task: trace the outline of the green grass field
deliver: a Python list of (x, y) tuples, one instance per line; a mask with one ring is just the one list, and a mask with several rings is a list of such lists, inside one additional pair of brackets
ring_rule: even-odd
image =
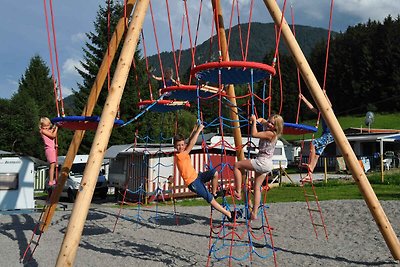
[[(317, 196), (320, 201), (333, 200), (364, 199), (356, 183), (352, 180), (336, 180), (330, 180), (326, 183), (322, 182), (318, 182), (314, 184)], [(400, 170), (395, 169), (390, 171), (385, 172), (385, 176), (384, 183), (381, 182), (381, 177), (379, 172), (370, 174), (367, 176), (373, 189), (379, 200), (400, 200)], [(267, 199), (267, 203), (288, 202), (301, 202), (305, 201), (303, 189), (300, 185), (295, 185), (287, 184), (280, 187), (275, 187), (268, 191)], [(185, 206), (208, 205), (203, 199), (195, 198), (197, 199), (189, 199), (179, 200), (177, 204)], [(231, 202), (229, 197), (227, 197), (228, 202)]]
[[(314, 184), (319, 201), (330, 200), (364, 199), (356, 183), (352, 180), (330, 180), (326, 183), (322, 182), (317, 182)], [(400, 169), (394, 169), (385, 172), (384, 181), (382, 184), (380, 171), (366, 175), (373, 189), (379, 200), (400, 200)], [(268, 203), (305, 201), (303, 189), (300, 185), (285, 184), (280, 187), (275, 187), (268, 191), (267, 200)], [(177, 201), (177, 205), (188, 206), (209, 205), (202, 198), (191, 198), (189, 199), (181, 199)], [(46, 193), (35, 194), (35, 197), (44, 197)], [(169, 200), (161, 205), (172, 205)], [(231, 197), (226, 197), (227, 201), (231, 202)]]

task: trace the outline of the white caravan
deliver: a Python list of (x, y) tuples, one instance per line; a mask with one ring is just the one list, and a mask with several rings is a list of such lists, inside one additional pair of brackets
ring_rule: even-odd
[(0, 211), (13, 211), (17, 210), (24, 211), (31, 211), (35, 208), (34, 193), (34, 188), (35, 166), (37, 166), (38, 160), (31, 157), (18, 155), (8, 152), (0, 151)]
[[(77, 193), (79, 189), (80, 185), (89, 155), (76, 155), (72, 165), (66, 182), (64, 186), (63, 193), (66, 194), (70, 202), (74, 202)], [(106, 171), (108, 170), (108, 161), (105, 160), (99, 173), (98, 180), (96, 184), (95, 191), (94, 193), (98, 195), (104, 200), (107, 196), (108, 189), (107, 180), (107, 175)], [(65, 160), (65, 156), (58, 156), (59, 172)]]

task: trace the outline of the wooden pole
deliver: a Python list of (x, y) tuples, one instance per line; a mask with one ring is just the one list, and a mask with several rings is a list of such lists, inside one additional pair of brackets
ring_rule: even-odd
[[(108, 73), (109, 65), (113, 60), (123, 35), (124, 35), (127, 18), (126, 19), (123, 13), (110, 40), (110, 43), (104, 57), (98, 73), (89, 95), (87, 103), (82, 113), (82, 116), (91, 116)], [(40, 223), (40, 229), (43, 233), (48, 228), (54, 215), (57, 205), (75, 157), (85, 134), (85, 130), (76, 130), (68, 150), (65, 160), (61, 169), (61, 173), (57, 183), (57, 187), (52, 193), (50, 199), (50, 204), (46, 206), (42, 220)], [(137, 0), (127, 0), (126, 16), (129, 17)]]
[(356, 156), (349, 143), (335, 115), (309, 65), (286, 21), (282, 16), (282, 14), (275, 0), (264, 0), (264, 2), (278, 28), (281, 27), (282, 31), (282, 35), (291, 53), (296, 64), (299, 69), (308, 88), (321, 113), (333, 135), (336, 143), (339, 147), (356, 183), (366, 202), (393, 256), (395, 260), (400, 260), (400, 243), (391, 225), (366, 176), (358, 161)]
[[(230, 117), (232, 121), (233, 132), (235, 145), (238, 149), (236, 153), (238, 161), (245, 159), (243, 150), (242, 145), (242, 138), (240, 126), (237, 106), (234, 86), (231, 83), (227, 88), (227, 97), (232, 104), (230, 108)], [(229, 54), (227, 47), (227, 43), (224, 25), (223, 17), (220, 4), (220, 0), (212, 0), (213, 9), (215, 10), (215, 18), (214, 18), (219, 35), (221, 48), (222, 57), (222, 61), (230, 61)]]
[(324, 157), (324, 182), (327, 183), (327, 159), (328, 158)]
[(384, 148), (383, 139), (380, 139), (380, 155), (379, 160), (380, 158), (381, 174), (381, 181), (383, 184), (384, 180), (384, 163), (383, 159), (384, 155)]
[(97, 180), (98, 175), (107, 147), (119, 106), (131, 65), (137, 46), (145, 15), (149, 4), (149, 0), (138, 0), (135, 9), (132, 19), (127, 30), (125, 39), (111, 85), (109, 92), (93, 142), (89, 156), (84, 172), (81, 184), (62, 245), (57, 260), (56, 266), (60, 267), (69, 266), (73, 266), (77, 250), (81, 237), (85, 221), (87, 216)]

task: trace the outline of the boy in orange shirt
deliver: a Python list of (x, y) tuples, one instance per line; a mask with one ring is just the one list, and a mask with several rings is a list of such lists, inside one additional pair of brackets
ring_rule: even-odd
[[(180, 173), (185, 183), (191, 191), (202, 197), (216, 209), (222, 213), (227, 217), (230, 222), (233, 222), (236, 215), (235, 211), (230, 212), (220, 205), (215, 199), (217, 195), (218, 179), (218, 173), (215, 168), (204, 172), (197, 173), (192, 164), (189, 153), (193, 148), (197, 140), (200, 133), (204, 127), (202, 124), (198, 125), (196, 124), (189, 139), (188, 145), (185, 143), (185, 139), (183, 135), (177, 134), (174, 138), (174, 144), (176, 151), (175, 157), (177, 166)], [(212, 189), (213, 195), (209, 192), (204, 183), (212, 181)]]

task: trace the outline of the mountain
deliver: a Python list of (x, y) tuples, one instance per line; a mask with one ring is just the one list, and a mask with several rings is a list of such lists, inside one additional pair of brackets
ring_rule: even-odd
[[(275, 25), (272, 23), (251, 23), (249, 45), (247, 60), (249, 61), (262, 62), (266, 54), (275, 51), (276, 44), (275, 39)], [(311, 51), (318, 42), (325, 41), (328, 35), (328, 30), (309, 26), (295, 25), (296, 38), (306, 57), (310, 55)], [(241, 44), (239, 40), (242, 39), (243, 45), (242, 45), (245, 55), (247, 33), (248, 31), (248, 23), (239, 25), (232, 27), (229, 45), (229, 54), (231, 60), (242, 60)], [(195, 52), (195, 64), (198, 65), (205, 62), (218, 60), (217, 47), (217, 38), (214, 36), (196, 47)], [(190, 49), (180, 51), (182, 53), (179, 67), (180, 73), (185, 73), (191, 65), (191, 54)], [(164, 70), (167, 67), (173, 67), (174, 70), (173, 52), (162, 52), (160, 55)], [(156, 74), (160, 73), (158, 54), (148, 57), (149, 63), (154, 69)], [(288, 50), (281, 37), (279, 49), (280, 53), (287, 54)], [(226, 29), (226, 35), (228, 39), (229, 32)], [(176, 57), (178, 58), (179, 51), (176, 51)], [(332, 36), (335, 36), (336, 32), (332, 32)], [(212, 43), (212, 47), (210, 50), (210, 43)], [(272, 57), (269, 61), (268, 64), (272, 61)], [(211, 55), (210, 51), (214, 51)], [(240, 35), (239, 28), (241, 32)]]

